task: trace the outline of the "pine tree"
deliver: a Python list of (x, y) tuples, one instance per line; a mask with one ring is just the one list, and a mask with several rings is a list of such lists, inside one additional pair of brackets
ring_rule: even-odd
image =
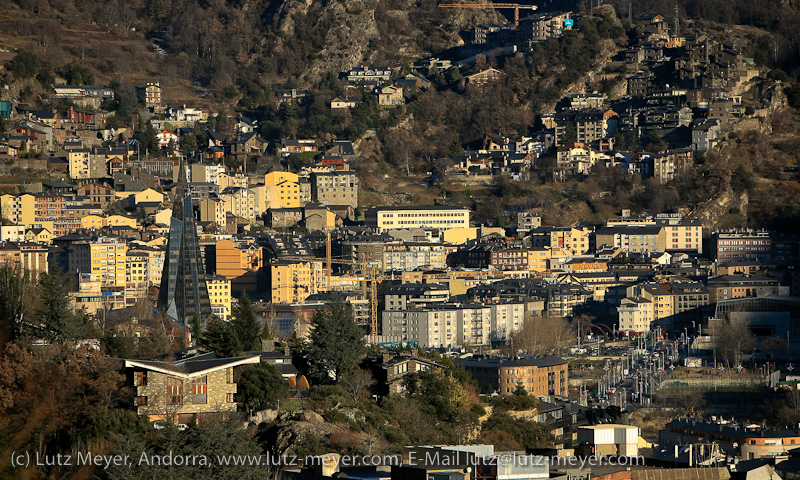
[(192, 318), (191, 321), (192, 337), (195, 345), (201, 345), (203, 336), (202, 324), (200, 320), (198, 315), (195, 313)]
[(208, 321), (202, 340), (201, 345), (210, 351), (214, 352), (220, 357), (232, 357), (241, 352), (241, 347), (231, 325), (219, 319), (213, 318)]
[(32, 334), (46, 339), (52, 342), (57, 342), (82, 338), (88, 329), (83, 315), (76, 313), (73, 309), (70, 302), (66, 280), (60, 272), (55, 271), (41, 274), (39, 280), (39, 305), (36, 311), (36, 316), (32, 321), (34, 325)]
[(21, 272), (17, 269), (12, 268), (10, 265), (0, 266), (0, 356), (5, 348), (5, 344), (12, 341), (18, 337), (26, 311), (25, 296), (29, 282), (29, 278), (26, 272)]
[(231, 324), (238, 343), (244, 351), (255, 351), (260, 350), (261, 344), (259, 336), (260, 328), (253, 309), (252, 304), (245, 293), (239, 299), (238, 304), (234, 311), (234, 319)]
[(238, 400), (253, 409), (258, 410), (276, 405), (277, 401), (288, 396), (289, 384), (273, 366), (265, 363), (262, 363), (255, 367), (245, 370), (241, 378), (237, 383)]
[(312, 330), (309, 337), (308, 358), (311, 374), (319, 381), (327, 381), (331, 373), (337, 381), (345, 368), (357, 364), (361, 359), (365, 351), (364, 333), (355, 321), (351, 307), (340, 298), (335, 296), (324, 308), (318, 310), (314, 313)]

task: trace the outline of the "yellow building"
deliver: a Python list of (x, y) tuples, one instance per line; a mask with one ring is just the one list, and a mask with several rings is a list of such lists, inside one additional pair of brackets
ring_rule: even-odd
[(322, 261), (314, 260), (307, 261), (276, 261), (270, 264), (270, 282), (271, 302), (276, 303), (296, 303), (304, 300), (309, 296), (325, 289), (326, 276)]
[(125, 300), (124, 293), (127, 286), (127, 246), (124, 238), (114, 237), (94, 237), (91, 239), (74, 242), (68, 256), (69, 262), (69, 272), (79, 273), (89, 273), (99, 275), (104, 296), (110, 297), (115, 308), (124, 308)]
[(137, 301), (146, 299), (150, 284), (149, 265), (149, 257), (146, 252), (134, 251), (128, 251), (126, 255), (126, 277), (125, 302), (127, 306), (135, 305)]
[(81, 228), (90, 230), (104, 228), (104, 227), (127, 226), (134, 229), (138, 228), (137, 221), (135, 218), (122, 215), (112, 215), (108, 216), (100, 215), (87, 215), (81, 218)]
[(0, 212), (3, 218), (19, 225), (29, 227), (35, 223), (36, 219), (36, 199), (34, 195), (27, 193), (21, 194), (5, 194), (0, 197)]
[(248, 180), (245, 175), (240, 173), (232, 174), (224, 172), (219, 172), (217, 179), (217, 184), (219, 185), (220, 191), (228, 187), (233, 187), (248, 188)]
[(298, 175), (290, 172), (274, 171), (265, 175), (264, 190), (265, 208), (296, 208), (301, 207), (301, 199), (299, 179)]
[(442, 232), (444, 242), (456, 245), (460, 245), (470, 240), (481, 238), (487, 235), (494, 234), (505, 236), (505, 229), (498, 227), (485, 227), (481, 226), (474, 228), (454, 228), (448, 229)]
[(218, 226), (223, 227), (226, 225), (226, 211), (224, 202), (222, 200), (215, 198), (208, 198), (200, 201), (200, 218), (201, 222), (215, 222)]
[(172, 216), (172, 208), (168, 208), (160, 211), (154, 215), (154, 223), (159, 224), (166, 225), (170, 225), (170, 219)]
[(53, 235), (51, 229), (40, 227), (38, 228), (32, 228), (27, 230), (25, 234), (25, 240), (29, 242), (39, 243), (44, 244), (51, 244)]
[(75, 150), (69, 150), (67, 154), (68, 165), (70, 178), (74, 180), (81, 179), (86, 179), (90, 178), (90, 150), (86, 149), (77, 149)]
[(228, 321), (231, 317), (231, 305), (232, 301), (231, 286), (231, 281), (220, 275), (207, 276), (207, 283), (212, 312), (224, 321)]
[(216, 273), (230, 280), (233, 284), (233, 288), (237, 293), (244, 292), (257, 292), (257, 275), (264, 265), (264, 258), (263, 247), (251, 242), (226, 240), (217, 241), (215, 245), (216, 255)]
[(142, 191), (134, 193), (134, 203), (137, 204), (145, 202), (157, 202), (161, 203), (164, 202), (165, 197), (163, 193), (157, 191), (151, 188), (148, 188)]
[(549, 247), (552, 249), (567, 249), (574, 255), (581, 255), (589, 252), (589, 237), (593, 231), (590, 227), (576, 228), (572, 228), (568, 227), (564, 228), (541, 227), (530, 231), (531, 243), (534, 248)]

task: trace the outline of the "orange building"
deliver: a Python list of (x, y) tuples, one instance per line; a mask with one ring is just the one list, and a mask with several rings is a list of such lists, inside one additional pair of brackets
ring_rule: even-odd
[(490, 394), (496, 391), (501, 395), (512, 395), (520, 383), (530, 395), (538, 396), (557, 395), (566, 396), (568, 391), (568, 361), (555, 357), (540, 358), (515, 360), (495, 358), (473, 358), (455, 359), (456, 365), (464, 367), (478, 384), (481, 393)]
[(224, 277), (231, 281), (231, 290), (237, 295), (243, 292), (256, 292), (258, 285), (258, 277), (264, 265), (264, 253), (262, 247), (250, 241), (244, 240), (222, 240), (215, 243), (216, 257), (216, 274)]

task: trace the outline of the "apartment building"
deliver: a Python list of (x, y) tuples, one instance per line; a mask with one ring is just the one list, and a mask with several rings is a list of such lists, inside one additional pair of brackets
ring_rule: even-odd
[(530, 272), (544, 272), (548, 270), (548, 264), (551, 257), (549, 248), (544, 248), (520, 249), (501, 249), (491, 251), (489, 259), (489, 268), (495, 270), (511, 271), (518, 270), (522, 270)]
[(403, 341), (418, 345), (422, 348), (442, 348), (460, 346), (470, 346), (487, 345), (490, 339), (491, 327), (491, 307), (482, 305), (442, 304), (427, 306), (423, 309), (391, 310), (383, 310), (382, 315), (382, 334), (399, 338)]
[(250, 239), (232, 240), (227, 239), (216, 242), (214, 247), (215, 269), (216, 274), (227, 278), (231, 283), (230, 288), (239, 295), (244, 292), (255, 293), (258, 289), (258, 278), (264, 266), (264, 248)]
[(190, 174), (190, 183), (206, 183), (219, 184), (219, 176), (221, 173), (225, 173), (225, 165), (209, 165), (196, 163), (197, 164), (188, 165)]
[(437, 228), (443, 230), (458, 228), (469, 227), (470, 210), (462, 207), (436, 206), (402, 207), (385, 207), (372, 207), (366, 212), (365, 219), (366, 226), (378, 229), (379, 232), (394, 229), (425, 228)]
[(227, 321), (231, 319), (232, 309), (232, 303), (231, 280), (221, 275), (209, 275), (207, 278), (207, 284), (212, 313), (222, 320)]
[(199, 205), (200, 219), (201, 222), (212, 222), (216, 223), (218, 227), (223, 228), (226, 224), (226, 217), (227, 211), (225, 202), (218, 198), (208, 198), (201, 201)]
[(435, 283), (406, 283), (398, 285), (394, 285), (387, 288), (384, 293), (384, 310), (409, 310), (416, 309), (428, 306), (442, 305), (448, 302), (450, 297), (450, 291), (446, 285)]
[(650, 331), (652, 323), (654, 319), (654, 304), (652, 300), (636, 296), (623, 298), (617, 308), (619, 322), (618, 323), (618, 330), (626, 336), (644, 334)]
[(351, 171), (334, 171), (330, 172), (324, 172), (312, 173), (311, 178), (312, 196), (313, 200), (324, 205), (348, 205), (354, 208), (358, 208), (358, 203), (359, 183), (357, 175)]
[(571, 12), (563, 13), (547, 13), (530, 15), (519, 20), (518, 32), (523, 40), (533, 42), (544, 41), (553, 38), (557, 38), (562, 36), (564, 31), (572, 29)]
[(0, 265), (7, 265), (14, 269), (21, 271), (28, 271), (35, 279), (41, 273), (47, 273), (49, 270), (48, 262), (49, 256), (49, 252), (47, 248), (38, 244), (25, 242), (2, 242), (0, 245)]
[(110, 236), (97, 236), (84, 240), (78, 240), (72, 243), (68, 253), (69, 272), (77, 274), (88, 273), (99, 275), (103, 294), (114, 298), (115, 308), (123, 308), (125, 303), (124, 294), (127, 284), (127, 246), (125, 238)]
[(407, 271), (419, 269), (443, 269), (447, 267), (447, 259), (448, 249), (442, 244), (418, 242), (408, 242), (398, 245), (386, 245), (383, 252), (383, 271)]
[(125, 302), (126, 306), (134, 306), (138, 301), (147, 299), (148, 290), (151, 285), (150, 280), (149, 263), (149, 256), (146, 252), (136, 251), (128, 251), (126, 255), (126, 285), (124, 293)]
[(220, 193), (219, 197), (223, 204), (223, 207), (226, 213), (230, 213), (239, 217), (246, 219), (252, 223), (256, 217), (256, 204), (255, 197), (249, 189), (238, 187), (228, 187)]
[(748, 260), (763, 261), (771, 257), (772, 237), (768, 231), (740, 230), (726, 231), (714, 232), (711, 237), (711, 244), (713, 252), (713, 259), (719, 262), (727, 262), (739, 260)]
[(513, 359), (473, 357), (455, 359), (456, 364), (466, 369), (477, 383), (482, 394), (491, 394), (496, 392), (502, 395), (512, 395), (520, 383), (530, 395), (539, 396), (558, 395), (567, 396), (569, 378), (567, 361), (556, 357), (550, 357), (531, 359)]
[(270, 289), (270, 298), (272, 303), (295, 303), (303, 301), (310, 295), (315, 294), (327, 288), (325, 269), (322, 261), (310, 259), (308, 261), (280, 260), (271, 262), (269, 267)]
[(566, 249), (573, 255), (581, 255), (589, 253), (590, 249), (590, 236), (593, 232), (593, 228), (587, 227), (576, 228), (568, 227), (540, 227), (530, 231), (531, 246), (535, 248)]

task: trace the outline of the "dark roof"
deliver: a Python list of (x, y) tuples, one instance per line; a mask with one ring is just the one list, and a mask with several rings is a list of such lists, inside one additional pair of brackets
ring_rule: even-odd
[(700, 432), (704, 432), (738, 438), (772, 438), (795, 437), (800, 436), (797, 431), (790, 429), (779, 429), (767, 428), (747, 429), (742, 426), (733, 426), (729, 424), (721, 424), (709, 423), (687, 419), (676, 419), (666, 424), (666, 429), (675, 428), (690, 429)]
[(499, 358), (484, 358), (474, 357), (472, 358), (462, 358), (454, 360), (457, 365), (467, 368), (490, 368), (511, 367), (518, 366), (522, 367), (526, 366), (547, 367), (562, 365), (566, 365), (569, 361), (556, 357), (530, 358), (517, 359)]

